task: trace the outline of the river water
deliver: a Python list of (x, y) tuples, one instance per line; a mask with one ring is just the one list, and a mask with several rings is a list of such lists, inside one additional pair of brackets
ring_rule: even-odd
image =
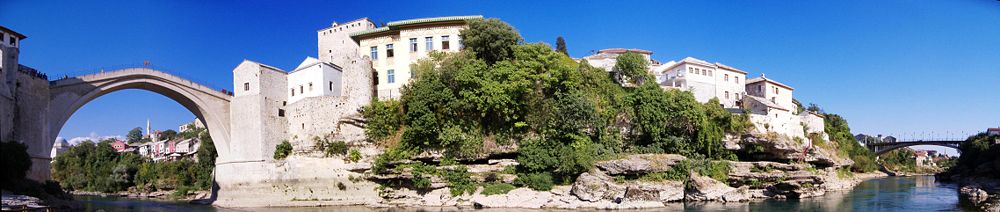
[[(891, 177), (868, 180), (860, 184), (851, 191), (829, 192), (824, 196), (797, 200), (770, 200), (731, 204), (714, 203), (688, 204), (679, 203), (669, 205), (665, 208), (642, 210), (625, 210), (629, 211), (904, 211), (908, 212), (925, 211), (966, 211), (959, 202), (956, 184), (936, 182), (933, 176), (915, 176), (911, 177)], [(83, 202), (87, 211), (103, 210), (108, 211), (238, 211), (233, 209), (215, 208), (204, 205), (192, 205), (182, 202), (159, 201), (81, 196), (77, 199)], [(387, 211), (457, 211), (453, 208), (415, 208), (393, 209), (376, 209), (356, 206), (342, 207), (285, 208), (247, 209), (251, 211), (274, 211), (297, 212), (328, 211), (351, 211), (364, 212)], [(478, 211), (562, 211), (558, 210), (496, 209)]]

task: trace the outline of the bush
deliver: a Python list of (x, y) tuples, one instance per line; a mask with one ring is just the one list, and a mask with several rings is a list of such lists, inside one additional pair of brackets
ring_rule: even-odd
[(8, 188), (10, 184), (17, 180), (24, 179), (28, 170), (31, 168), (31, 159), (27, 151), (27, 146), (23, 144), (15, 142), (0, 142), (0, 161), (4, 170), (2, 175), (3, 179), (2, 180), (3, 188)]
[(274, 154), (273, 158), (277, 160), (281, 160), (289, 156), (291, 153), (293, 149), (292, 145), (286, 140), (283, 140), (280, 144), (276, 145)]
[(377, 141), (383, 140), (387, 138), (399, 129), (402, 124), (401, 116), (403, 117), (402, 107), (399, 101), (393, 100), (383, 101), (373, 100), (372, 103), (362, 108), (361, 111), (362, 116), (366, 119), (365, 129), (365, 133), (369, 139)]
[(466, 193), (473, 194), (478, 186), (471, 180), (471, 174), (467, 170), (465, 166), (459, 166), (452, 170), (447, 170), (443, 172), (443, 178), (448, 181), (448, 185), (450, 192), (452, 196), (459, 196)]
[(522, 186), (531, 188), (538, 191), (547, 191), (551, 190), (554, 184), (552, 175), (548, 173), (529, 173), (527, 174), (519, 174), (515, 184)]
[(516, 188), (514, 185), (506, 183), (488, 183), (483, 186), (483, 190), (481, 194), (484, 195), (488, 196), (490, 195), (505, 194), (512, 190)]
[(356, 149), (351, 149), (349, 154), (348, 161), (352, 162), (356, 162), (360, 161), (361, 157), (362, 157), (360, 152)]
[(336, 186), (337, 186), (338, 189), (344, 191), (342, 190), (346, 190), (346, 185), (341, 182), (337, 182)]
[(347, 155), (348, 151), (348, 146), (346, 142), (342, 141), (334, 141), (336, 142), (327, 143), (325, 148), (325, 152), (326, 156), (341, 155)]

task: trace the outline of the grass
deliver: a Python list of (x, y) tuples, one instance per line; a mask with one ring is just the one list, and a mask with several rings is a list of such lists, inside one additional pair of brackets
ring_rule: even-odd
[(483, 185), (483, 190), (481, 194), (488, 196), (491, 195), (505, 194), (512, 190), (517, 188), (517, 187), (511, 184), (505, 183), (488, 183)]

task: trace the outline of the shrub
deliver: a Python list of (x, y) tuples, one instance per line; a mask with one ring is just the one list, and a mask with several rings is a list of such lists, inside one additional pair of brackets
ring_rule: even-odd
[(342, 190), (346, 190), (346, 185), (341, 182), (337, 182), (336, 186), (337, 186), (338, 189), (344, 191)]
[(484, 195), (488, 196), (490, 195), (505, 194), (512, 190), (516, 188), (514, 185), (506, 183), (488, 183), (483, 186), (483, 190), (481, 194)]
[(273, 158), (277, 160), (280, 160), (285, 158), (289, 156), (291, 153), (293, 149), (292, 145), (286, 140), (283, 140), (281, 144), (276, 145), (274, 154)]
[(551, 190), (554, 184), (552, 175), (548, 173), (530, 173), (526, 174), (519, 174), (519, 178), (514, 183), (522, 186), (531, 188), (538, 191), (546, 191)]
[(342, 141), (334, 141), (336, 142), (327, 143), (326, 145), (325, 152), (326, 156), (341, 155), (347, 155), (348, 151), (348, 146), (346, 142)]
[(373, 100), (371, 104), (362, 108), (361, 111), (362, 116), (366, 119), (365, 132), (368, 138), (377, 141), (383, 140), (387, 138), (399, 129), (402, 124), (402, 120), (403, 114), (400, 102), (396, 100), (383, 101)]
[(352, 162), (356, 162), (360, 161), (361, 157), (362, 157), (360, 152), (356, 149), (351, 149), (348, 157), (348, 161)]
[(448, 186), (450, 190), (452, 196), (459, 196), (465, 193), (473, 194), (478, 186), (471, 180), (471, 174), (467, 170), (465, 166), (459, 166), (452, 170), (447, 170), (442, 173), (444, 179), (448, 181)]
[(24, 179), (27, 171), (31, 168), (31, 159), (27, 152), (27, 146), (23, 144), (15, 142), (0, 142), (0, 161), (4, 170), (2, 175), (3, 179), (2, 180), (3, 188), (8, 188), (9, 184), (16, 180)]

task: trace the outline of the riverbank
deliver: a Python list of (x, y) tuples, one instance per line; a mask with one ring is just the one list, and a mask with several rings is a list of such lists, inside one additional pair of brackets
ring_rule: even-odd
[[(831, 191), (824, 195), (810, 198), (782, 200), (772, 199), (757, 200), (739, 203), (684, 203), (680, 202), (665, 204), (664, 207), (649, 210), (682, 211), (961, 211), (968, 208), (962, 208), (956, 195), (957, 184), (936, 182), (934, 178), (926, 176), (892, 177), (864, 176), (872, 174), (860, 174), (855, 178), (868, 178), (852, 189), (841, 191)], [(231, 209), (189, 204), (185, 202), (105, 197), (76, 197), (88, 208), (94, 210), (117, 211), (128, 209), (146, 211), (230, 211)], [(241, 208), (237, 210), (250, 211), (299, 212), (328, 211), (378, 212), (395, 211), (403, 212), (432, 211), (468, 211), (469, 207), (396, 207), (390, 208), (353, 205), (347, 206)], [(485, 208), (476, 211), (492, 212), (497, 211), (524, 211), (543, 212), (572, 210), (547, 208), (539, 209), (509, 208)]]
[(70, 191), (69, 194), (76, 196), (87, 196), (110, 197), (117, 197), (137, 199), (152, 199), (159, 200), (182, 201), (192, 201), (203, 200), (211, 198), (211, 191), (194, 191), (190, 192), (186, 195), (180, 196), (176, 195), (174, 191), (165, 191), (143, 192), (134, 192), (124, 191), (112, 193), (80, 191)]

